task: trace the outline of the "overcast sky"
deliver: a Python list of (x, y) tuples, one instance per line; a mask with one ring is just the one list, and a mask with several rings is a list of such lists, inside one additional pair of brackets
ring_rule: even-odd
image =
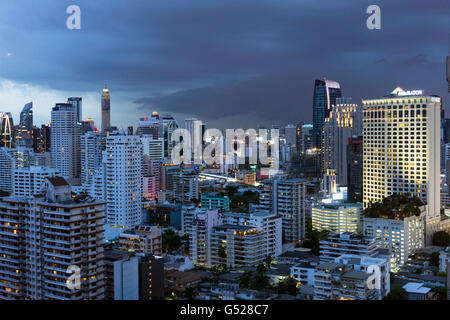
[[(100, 91), (106, 83), (111, 93), (112, 124), (122, 127), (136, 125), (138, 119), (155, 111), (174, 114), (179, 121), (193, 116), (205, 121), (209, 127), (230, 128), (305, 122), (312, 122), (312, 97), (314, 80), (325, 77), (339, 82), (345, 96), (351, 96), (358, 104), (362, 98), (372, 98), (384, 95), (399, 85), (406, 89), (424, 89), (428, 93), (442, 95), (449, 116), (447, 85), (445, 81), (445, 56), (449, 54), (450, 0), (340, 0), (82, 0), (0, 0), (0, 111), (11, 111), (16, 123), (21, 109), (26, 102), (33, 101), (36, 125), (50, 120), (50, 111), (56, 102), (63, 102), (70, 96), (83, 96), (83, 118), (91, 117), (100, 125)], [(66, 25), (66, 9), (71, 3), (81, 7), (81, 30), (67, 30)], [(366, 8), (372, 4), (381, 6), (381, 30), (367, 30), (366, 25)]]

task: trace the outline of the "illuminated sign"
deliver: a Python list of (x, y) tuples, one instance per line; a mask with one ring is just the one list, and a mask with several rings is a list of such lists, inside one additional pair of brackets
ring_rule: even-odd
[(423, 90), (410, 90), (408, 91), (400, 91), (396, 94), (399, 96), (416, 96), (423, 95)]

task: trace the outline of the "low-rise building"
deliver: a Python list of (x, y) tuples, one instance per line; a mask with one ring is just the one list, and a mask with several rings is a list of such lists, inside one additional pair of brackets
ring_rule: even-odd
[(320, 241), (320, 259), (325, 262), (333, 262), (337, 258), (344, 254), (362, 255), (366, 255), (374, 258), (377, 254), (376, 240), (372, 237), (369, 237), (354, 233), (346, 232), (346, 233), (330, 235), (328, 239)]
[(211, 209), (220, 208), (226, 211), (230, 211), (230, 201), (229, 197), (225, 195), (221, 195), (218, 193), (201, 193), (201, 207), (204, 208)]
[(266, 257), (266, 241), (264, 233), (261, 229), (249, 226), (229, 225), (225, 224), (213, 228), (211, 235), (211, 266), (225, 266), (229, 268), (237, 268), (247, 266), (257, 265), (263, 262)]
[(335, 201), (331, 203), (324, 203), (320, 201), (320, 202), (313, 203), (312, 210), (312, 225), (314, 230), (322, 231), (327, 230), (334, 234), (349, 232), (357, 233), (362, 231), (362, 203), (347, 203), (340, 201)]
[(162, 254), (162, 235), (161, 228), (157, 226), (138, 225), (133, 229), (120, 234), (118, 241), (120, 246), (122, 250), (130, 251), (138, 253), (160, 255)]
[(325, 262), (316, 267), (314, 285), (314, 300), (376, 300), (376, 291), (368, 286), (368, 279), (371, 275), (361, 271), (354, 270), (349, 266), (342, 264), (330, 262)]

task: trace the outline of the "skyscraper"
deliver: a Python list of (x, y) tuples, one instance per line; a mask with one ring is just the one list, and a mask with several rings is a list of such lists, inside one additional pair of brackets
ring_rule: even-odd
[(336, 105), (336, 98), (341, 97), (341, 91), (339, 83), (335, 81), (329, 80), (325, 78), (322, 80), (315, 80), (314, 92), (313, 101), (313, 132), (312, 136), (313, 140), (313, 147), (320, 148), (322, 147), (322, 128), (325, 120), (329, 115), (330, 111), (331, 113), (332, 105)]
[(172, 141), (172, 136), (174, 131), (179, 128), (177, 121), (170, 115), (163, 115), (162, 118), (162, 124), (161, 122), (162, 128), (162, 136), (164, 139), (164, 156), (167, 157), (171, 157), (171, 153), (174, 146), (175, 146), (176, 142)]
[(368, 206), (369, 202), (379, 202), (386, 197), (395, 194), (419, 197), (426, 205), (427, 238), (433, 234), (432, 226), (438, 228), (440, 219), (440, 119), (441, 97), (432, 95), (424, 95), (421, 90), (405, 91), (398, 86), (390, 95), (379, 99), (363, 100), (364, 107), (363, 116), (364, 125), (363, 196), (364, 208)]
[(105, 87), (102, 92), (101, 103), (101, 111), (102, 115), (101, 130), (103, 132), (107, 130), (111, 125), (110, 120), (110, 96), (109, 91), (110, 90)]
[(68, 99), (68, 103), (72, 104), (76, 109), (76, 116), (77, 122), (81, 123), (82, 121), (82, 98), (80, 97), (71, 97), (69, 98)]
[(362, 128), (361, 109), (357, 104), (351, 103), (351, 98), (336, 98), (336, 105), (333, 105), (332, 110), (329, 115), (325, 120), (323, 127), (323, 146), (322, 150), (323, 158), (323, 172), (330, 170), (334, 170), (337, 177), (337, 184), (342, 185), (347, 185), (347, 148), (349, 137), (356, 136), (362, 133)]
[(27, 148), (32, 147), (33, 139), (33, 103), (31, 102), (26, 104), (22, 110), (20, 114), (20, 121), (17, 134), (19, 141), (16, 142), (16, 146), (18, 144)]
[(0, 147), (12, 148), (14, 145), (14, 136), (13, 129), (14, 127), (13, 120), (12, 116), (10, 112), (1, 112), (0, 115)]
[(83, 185), (90, 185), (92, 182), (93, 176), (95, 172), (100, 166), (102, 162), (102, 153), (106, 146), (106, 134), (102, 132), (97, 132), (91, 131), (81, 136), (80, 146), (81, 150), (81, 181)]
[(362, 202), (363, 196), (362, 197), (363, 191), (363, 136), (349, 138), (347, 149), (347, 173), (348, 195), (348, 200), (351, 202)]
[(103, 154), (103, 162), (105, 167), (105, 182), (104, 180), (107, 207), (106, 205), (107, 223), (114, 226), (127, 227), (133, 227), (142, 223), (141, 207), (142, 193), (142, 177), (141, 173), (142, 159), (142, 143), (139, 136), (131, 135), (126, 135), (122, 132), (115, 131), (108, 136), (106, 140), (106, 148)]
[(63, 177), (73, 184), (79, 183), (81, 168), (80, 139), (77, 123), (76, 107), (68, 103), (59, 103), (52, 109), (51, 116), (51, 141), (52, 167), (57, 168)]

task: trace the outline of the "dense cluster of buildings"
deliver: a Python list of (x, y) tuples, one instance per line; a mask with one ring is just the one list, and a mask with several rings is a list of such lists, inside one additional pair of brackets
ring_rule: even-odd
[[(278, 160), (278, 172), (264, 170), (269, 164), (240, 163), (237, 154), (247, 160), (254, 156), (250, 137), (232, 142), (240, 146), (217, 163), (175, 163), (171, 153), (180, 141), (176, 130), (181, 127), (172, 116), (153, 112), (151, 116), (140, 118), (137, 128), (120, 129), (110, 124), (111, 100), (108, 88), (103, 89), (101, 99), (101, 130), (97, 129), (92, 119), (82, 120), (82, 97), (72, 97), (52, 108), (50, 123), (37, 127), (33, 125), (33, 102), (24, 106), (16, 126), (10, 112), (0, 112), (0, 251), (0, 299), (148, 299), (181, 296), (188, 287), (197, 289), (197, 299), (281, 299), (290, 297), (275, 292), (276, 286), (293, 280), (297, 299), (338, 300), (380, 300), (389, 295), (392, 286), (401, 286), (410, 299), (436, 299), (440, 287), (448, 285), (442, 273), (448, 273), (448, 247), (433, 247), (435, 234), (450, 231), (449, 169), (450, 120), (443, 117), (442, 98), (419, 90), (406, 91), (399, 87), (382, 98), (362, 100), (362, 105), (345, 96), (339, 82), (325, 79), (315, 81), (313, 101), (313, 123), (271, 127), (279, 132), (279, 141), (268, 140), (267, 145), (257, 144), (256, 153), (272, 148), (269, 165)], [(192, 148), (184, 151), (196, 157), (210, 141), (203, 138), (208, 129), (200, 119), (185, 119), (184, 127), (190, 134)], [(265, 288), (255, 289), (251, 279), (255, 274), (268, 280)], [(272, 156), (277, 145), (279, 158)], [(241, 279), (248, 276), (250, 285)]]

